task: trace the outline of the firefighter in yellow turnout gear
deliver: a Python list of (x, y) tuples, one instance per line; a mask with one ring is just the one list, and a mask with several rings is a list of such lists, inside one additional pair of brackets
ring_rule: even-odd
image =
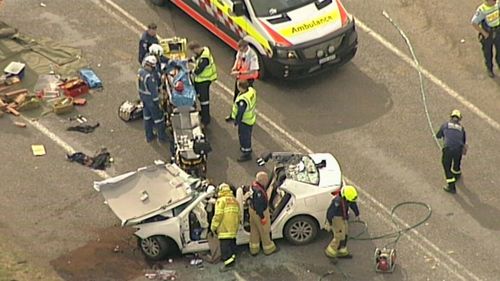
[(215, 208), (215, 213), (211, 223), (211, 231), (217, 236), (220, 241), (221, 253), (221, 257), (224, 263), (220, 270), (222, 272), (230, 270), (230, 268), (234, 266), (236, 258), (236, 239), (237, 233), (240, 223), (240, 211), (239, 204), (233, 194), (232, 190), (228, 184), (223, 183), (219, 185), (218, 192), (218, 197)]
[(356, 202), (358, 195), (356, 188), (349, 185), (343, 187), (338, 194), (335, 195), (327, 211), (327, 220), (333, 233), (333, 238), (325, 250), (326, 256), (335, 260), (336, 262), (336, 258), (351, 258), (352, 256), (347, 248), (348, 232), (348, 211), (350, 207), (354, 212), (357, 219), (360, 213)]
[(249, 201), (250, 229), (250, 238), (249, 247), (251, 255), (256, 256), (260, 251), (260, 244), (262, 243), (263, 251), (265, 255), (269, 255), (277, 251), (276, 245), (274, 243), (271, 239), (271, 223), (267, 194), (265, 188), (268, 184), (269, 180), (267, 173), (262, 171), (257, 173), (255, 181), (252, 184), (252, 195)]

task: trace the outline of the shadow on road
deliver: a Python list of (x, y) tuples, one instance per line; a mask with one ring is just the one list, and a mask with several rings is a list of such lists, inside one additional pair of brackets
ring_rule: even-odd
[(498, 219), (500, 216), (500, 209), (494, 207), (484, 203), (480, 200), (479, 196), (466, 186), (462, 176), (461, 182), (457, 188), (458, 193), (457, 196), (454, 196), (455, 200), (461, 205), (464, 210), (468, 213), (482, 226), (489, 229), (494, 230), (500, 230), (500, 224), (498, 223)]
[[(326, 72), (316, 76), (303, 80), (282, 81), (276, 80), (270, 81), (266, 86), (270, 86), (275, 89), (267, 89), (274, 94), (267, 97), (269, 103), (277, 106), (276, 110), (283, 114), (287, 128), (293, 131), (301, 131), (318, 135), (323, 135), (356, 127), (372, 122), (389, 111), (393, 106), (391, 95), (385, 85), (376, 83), (353, 64), (348, 64), (338, 70)], [(307, 100), (307, 106), (304, 105)]]

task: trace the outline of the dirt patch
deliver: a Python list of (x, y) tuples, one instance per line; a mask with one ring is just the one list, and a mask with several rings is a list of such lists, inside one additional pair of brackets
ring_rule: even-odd
[(51, 261), (51, 264), (61, 277), (66, 280), (84, 281), (95, 280), (130, 280), (139, 276), (144, 273), (144, 269), (149, 267), (140, 251), (137, 247), (136, 239), (133, 235), (133, 229), (125, 229), (118, 227), (110, 227), (99, 232), (99, 239), (89, 242), (85, 245), (70, 252), (66, 255), (62, 256), (55, 260)]

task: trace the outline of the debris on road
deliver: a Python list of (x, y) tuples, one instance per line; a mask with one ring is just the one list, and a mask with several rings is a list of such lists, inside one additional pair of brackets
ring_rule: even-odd
[(144, 274), (147, 279), (154, 280), (164, 280), (173, 281), (177, 279), (177, 274), (175, 270), (159, 269), (158, 270), (150, 271)]
[(46, 151), (44, 145), (33, 145), (31, 146), (32, 150), (34, 156), (42, 156), (46, 154)]
[(67, 128), (67, 131), (74, 131), (83, 133), (87, 134), (93, 132), (96, 128), (100, 126), (99, 122), (94, 125), (83, 125), (71, 126)]
[(112, 161), (110, 160), (112, 159), (109, 153), (106, 148), (102, 148), (101, 150), (91, 157), (81, 152), (77, 152), (66, 156), (68, 160), (72, 162), (76, 162), (88, 167), (99, 170), (104, 170), (109, 167)]
[(46, 7), (46, 4), (42, 2), (40, 4), (41, 7)]
[(59, 114), (57, 115), (68, 113), (72, 111), (73, 109), (73, 98), (71, 97), (66, 97), (56, 101), (52, 106), (54, 113)]
[(21, 128), (26, 128), (27, 126), (25, 123), (21, 122), (14, 122), (14, 125)]

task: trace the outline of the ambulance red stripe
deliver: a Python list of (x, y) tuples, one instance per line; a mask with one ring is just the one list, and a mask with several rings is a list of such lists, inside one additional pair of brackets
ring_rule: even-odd
[(192, 17), (210, 31), (222, 40), (231, 47), (237, 51), (238, 46), (236, 41), (221, 30), (215, 25), (204, 17), (191, 7), (182, 0), (171, 0), (173, 3), (186, 13)]

